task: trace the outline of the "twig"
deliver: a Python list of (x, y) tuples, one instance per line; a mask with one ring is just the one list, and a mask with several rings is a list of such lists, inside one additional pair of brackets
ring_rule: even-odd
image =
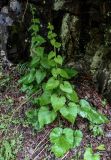
[(39, 143), (34, 150), (33, 154), (34, 154), (39, 146), (46, 138), (49, 134), (49, 132), (47, 132), (47, 133), (43, 139), (41, 139), (43, 140), (39, 142)]
[(37, 160), (38, 156), (42, 153), (47, 146), (45, 146), (40, 152), (33, 160)]
[(60, 159), (63, 160), (69, 153), (68, 151), (63, 158)]
[(45, 143), (40, 146), (37, 150), (33, 152), (32, 156), (31, 156), (32, 158), (32, 160), (37, 151), (41, 149), (45, 146), (46, 148), (46, 144), (50, 141), (48, 139)]
[(22, 18), (22, 23), (24, 20), (24, 18), (27, 10), (28, 4), (28, 0), (27, 0), (26, 5)]

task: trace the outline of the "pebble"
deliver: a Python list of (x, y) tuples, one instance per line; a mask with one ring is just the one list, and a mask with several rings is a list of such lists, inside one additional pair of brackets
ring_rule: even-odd
[(16, 12), (16, 14), (22, 13), (21, 12), (21, 3), (16, 0), (11, 0), (10, 3), (10, 9), (15, 12)]
[(1, 9), (1, 13), (9, 14), (8, 13), (8, 8), (9, 7), (5, 6)]
[(11, 18), (5, 14), (1, 13), (0, 14), (0, 25), (2, 25), (11, 26), (13, 22), (12, 18)]
[(111, 138), (111, 131), (110, 131), (106, 133), (105, 136), (105, 137), (110, 138)]

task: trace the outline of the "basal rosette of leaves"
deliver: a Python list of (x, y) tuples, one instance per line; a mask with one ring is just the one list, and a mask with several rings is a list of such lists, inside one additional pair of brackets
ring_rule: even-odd
[[(37, 106), (37, 110), (27, 112), (29, 123), (37, 128), (42, 129), (46, 125), (51, 123), (56, 120), (58, 116), (62, 116), (69, 122), (72, 124), (75, 122), (77, 115), (87, 119), (91, 122), (95, 124), (100, 124), (109, 122), (105, 116), (98, 112), (87, 101), (83, 99), (79, 99), (78, 95), (73, 85), (69, 81), (71, 78), (76, 76), (78, 72), (74, 69), (70, 69), (63, 65), (64, 63), (64, 59), (61, 55), (57, 54), (60, 50), (61, 44), (56, 40), (57, 36), (54, 32), (54, 26), (49, 23), (47, 28), (48, 32), (47, 39), (39, 35), (40, 27), (40, 22), (38, 18), (34, 18), (35, 13), (35, 9), (31, 8), (33, 16), (31, 27), (28, 29), (31, 33), (32, 38), (31, 39), (31, 46), (30, 50), (32, 59), (29, 65), (30, 72), (18, 81), (22, 84), (22, 91), (25, 92), (29, 96), (35, 93), (40, 90), (41, 90), (40, 94), (35, 98), (31, 100)], [(50, 134), (50, 140), (52, 144), (52, 152), (58, 157), (62, 157), (68, 150), (77, 146), (80, 144), (82, 137), (81, 131), (74, 131), (69, 128), (64, 129), (60, 128), (54, 128)], [(46, 53), (45, 49), (45, 45), (46, 41), (50, 43), (53, 48), (54, 49), (48, 52), (50, 53)], [(33, 119), (34, 116), (34, 121)]]

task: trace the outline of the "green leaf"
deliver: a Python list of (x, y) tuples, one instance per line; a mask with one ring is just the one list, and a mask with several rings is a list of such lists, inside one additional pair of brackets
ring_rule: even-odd
[(53, 31), (49, 31), (48, 34), (48, 39), (50, 39), (50, 40), (55, 38), (56, 36), (57, 38), (57, 34), (52, 32)]
[(73, 141), (74, 143), (73, 134), (73, 130), (69, 128), (61, 129), (63, 128), (54, 128), (50, 134), (50, 140), (53, 145), (52, 148), (52, 152), (54, 152), (55, 156), (58, 157), (62, 157), (67, 151), (73, 147)]
[(35, 69), (31, 69), (30, 73), (26, 75), (22, 78), (19, 80), (19, 83), (29, 84), (33, 82), (35, 79)]
[(39, 47), (35, 48), (34, 52), (35, 52), (37, 56), (42, 58), (44, 53), (44, 47)]
[(56, 41), (54, 47), (56, 48), (60, 48), (61, 47), (61, 43), (60, 43)]
[(34, 23), (39, 24), (40, 24), (40, 20), (38, 18), (34, 18), (34, 20), (32, 17), (32, 23), (36, 24)]
[(61, 77), (68, 79), (69, 79), (69, 77), (67, 73), (64, 69), (60, 69), (60, 73)]
[(84, 160), (100, 160), (100, 156), (97, 154), (93, 154), (92, 148), (86, 148), (86, 150), (84, 156)]
[(64, 107), (60, 109), (60, 112), (64, 118), (65, 118), (70, 122), (71, 122), (73, 125), (77, 116), (78, 108), (77, 109), (78, 106), (74, 103), (70, 103), (69, 102), (68, 107)]
[(12, 158), (13, 157), (12, 153), (12, 149), (10, 144), (6, 139), (4, 142), (3, 140), (3, 145), (5, 149), (5, 154), (4, 152), (6, 160), (8, 160)]
[(32, 27), (29, 28), (29, 32), (31, 29), (31, 31), (38, 32), (39, 30), (39, 26), (34, 24), (30, 26)]
[(52, 67), (50, 68), (55, 67), (56, 67), (56, 62), (52, 59), (48, 61), (49, 65), (50, 66)]
[(60, 68), (53, 68), (51, 72), (53, 76), (53, 77), (57, 78), (57, 77), (60, 73)]
[(99, 125), (91, 124), (90, 126), (90, 130), (93, 132), (94, 136), (99, 136), (102, 135), (100, 136), (104, 135), (104, 133), (102, 127)]
[(25, 112), (27, 119), (28, 123), (32, 125), (34, 128), (34, 129), (38, 129), (39, 128), (38, 121), (38, 109), (31, 109), (27, 111), (26, 110), (26, 114)]
[(62, 65), (63, 61), (63, 60), (62, 56), (58, 55), (58, 56), (54, 58), (54, 61), (58, 64)]
[(54, 109), (54, 111), (58, 111), (59, 110), (65, 105), (66, 99), (64, 96), (58, 96), (55, 94), (54, 93), (51, 97), (51, 102), (52, 106)]
[(36, 72), (36, 80), (39, 85), (42, 81), (43, 81), (46, 76), (46, 71), (38, 70)]
[(56, 56), (56, 53), (53, 51), (51, 51), (48, 55), (48, 60), (50, 60)]
[(60, 89), (65, 92), (68, 93), (72, 93), (73, 91), (73, 89), (71, 85), (68, 81), (64, 81), (63, 84), (60, 84)]
[(45, 91), (41, 96), (39, 99), (40, 106), (42, 106), (50, 104), (51, 100), (50, 101), (51, 97), (51, 92), (49, 91)]
[(44, 126), (44, 125), (52, 123), (55, 119), (56, 119), (57, 115), (53, 110), (51, 112), (48, 107), (41, 107), (39, 110), (38, 115), (38, 119), (40, 127), (41, 128), (45, 127)]
[(62, 144), (54, 145), (51, 147), (51, 151), (54, 153), (57, 158), (61, 157), (66, 153), (68, 149), (67, 149), (62, 145), (63, 144), (67, 143), (64, 141), (66, 140), (60, 140), (62, 141)]
[(67, 73), (70, 78), (77, 76), (78, 72), (78, 71), (72, 68), (64, 68), (64, 69)]
[(34, 68), (38, 66), (40, 59), (39, 57), (34, 57), (31, 62), (30, 64), (30, 68), (31, 66), (33, 68), (34, 66)]
[(59, 140), (57, 139), (62, 135), (63, 129), (58, 127), (56, 128), (55, 128), (51, 131), (50, 135), (50, 139), (51, 143), (58, 143)]
[(27, 79), (25, 83), (25, 84), (32, 83), (35, 79), (35, 70), (31, 70), (29, 74), (27, 75)]
[(50, 40), (51, 45), (55, 47), (56, 48), (60, 48), (61, 47), (61, 43), (57, 42), (56, 39), (54, 39), (54, 38)]
[(51, 77), (46, 84), (46, 90), (52, 90), (58, 87), (59, 85), (59, 80), (57, 80), (52, 77)]
[(41, 62), (40, 62), (43, 67), (47, 69), (49, 69), (50, 68), (48, 58), (46, 55), (43, 57), (42, 56)]
[(46, 27), (50, 30), (54, 30), (54, 26), (50, 23), (48, 23), (48, 27)]
[(97, 147), (95, 148), (98, 150), (103, 151), (107, 150), (105, 148), (105, 145), (103, 144), (101, 144)]
[(84, 118), (86, 118), (91, 122), (94, 124), (101, 124), (109, 122), (108, 121), (108, 119), (102, 114), (98, 112), (90, 106), (90, 105), (86, 100), (82, 99), (80, 101), (80, 105), (81, 105), (79, 114)]
[(36, 46), (39, 46), (46, 42), (46, 41), (42, 36), (38, 35), (34, 37), (33, 35), (32, 40), (32, 47), (35, 43)]
[(83, 136), (82, 132), (79, 130), (75, 130), (74, 133), (74, 148), (79, 146), (82, 140)]
[(79, 102), (79, 98), (76, 91), (72, 90), (74, 91), (71, 93), (67, 93), (66, 96), (69, 100), (74, 102), (75, 103)]
[(51, 71), (53, 76), (57, 78), (58, 74), (59, 75), (64, 78), (67, 78), (68, 80), (68, 75), (63, 69), (59, 68), (53, 68), (52, 71)]

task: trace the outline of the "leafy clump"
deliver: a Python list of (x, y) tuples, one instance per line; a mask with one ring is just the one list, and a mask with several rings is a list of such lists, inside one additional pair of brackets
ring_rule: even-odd
[[(31, 46), (30, 50), (32, 59), (29, 66), (30, 72), (18, 81), (22, 84), (22, 90), (26, 92), (29, 96), (36, 93), (37, 91), (41, 90), (40, 94), (36, 97), (32, 99), (33, 103), (37, 106), (36, 118), (33, 122), (33, 117), (35, 117), (35, 112), (29, 112), (33, 115), (28, 116), (33, 126), (39, 125), (39, 128), (42, 129), (46, 125), (52, 123), (59, 116), (64, 118), (73, 125), (75, 121), (77, 116), (78, 115), (84, 118), (86, 118), (91, 122), (95, 124), (100, 124), (108, 122), (107, 118), (103, 115), (95, 110), (86, 100), (82, 99), (80, 100), (76, 91), (74, 85), (71, 84), (69, 80), (73, 77), (77, 75), (77, 71), (74, 69), (70, 69), (64, 65), (64, 59), (58, 52), (60, 51), (61, 43), (57, 42), (57, 36), (54, 32), (54, 28), (52, 24), (48, 23), (48, 28), (47, 26), (48, 32), (47, 39), (45, 39), (39, 34), (40, 28), (40, 23), (39, 19), (33, 18), (31, 27), (30, 28), (31, 33), (32, 37), (31, 42)], [(68, 150), (74, 147), (78, 146), (82, 138), (81, 131), (74, 131), (70, 129), (66, 129), (56, 128), (51, 132), (50, 139), (52, 144), (53, 142), (52, 150), (57, 157), (63, 156)], [(49, 42), (53, 49), (47, 53), (45, 49), (45, 42)], [(32, 7), (33, 16), (34, 18), (34, 11)], [(37, 125), (36, 123), (37, 120)]]
[(100, 160), (100, 158), (99, 154), (93, 154), (92, 148), (86, 148), (86, 150), (84, 156), (84, 160)]
[(39, 128), (38, 119), (38, 110), (36, 109), (31, 109), (27, 111), (26, 110), (26, 115), (28, 124), (32, 125), (34, 128), (34, 129), (38, 129)]
[(90, 127), (89, 127), (92, 132), (94, 136), (104, 135), (104, 133), (102, 127), (100, 125), (90, 124)]
[(78, 130), (73, 131), (72, 129), (68, 128), (63, 129), (61, 128), (54, 128), (50, 134), (50, 140), (52, 144), (53, 144), (51, 149), (53, 153), (57, 156), (55, 157), (60, 157), (64, 155), (69, 149), (77, 147), (80, 143), (82, 139), (82, 132)]

